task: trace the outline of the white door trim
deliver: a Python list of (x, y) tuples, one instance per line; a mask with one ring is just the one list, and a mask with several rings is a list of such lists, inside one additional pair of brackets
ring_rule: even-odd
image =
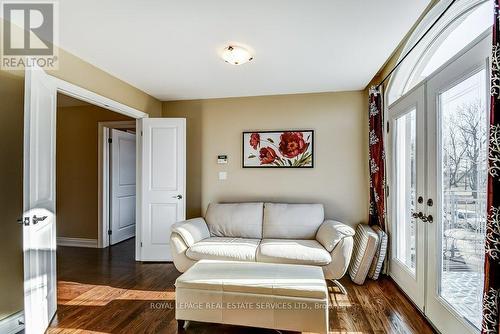
[[(61, 79), (48, 75), (52, 79), (57, 90), (59, 92), (75, 98), (107, 109), (136, 119), (136, 129), (140, 129), (142, 124), (141, 120), (150, 116), (148, 114), (126, 105), (108, 98), (76, 85)], [(141, 179), (142, 171), (142, 163), (140, 163), (142, 155), (142, 138), (138, 134), (137, 139), (136, 148), (137, 158), (136, 173), (137, 177), (136, 186), (136, 257), (137, 262), (141, 260), (141, 250), (140, 246), (142, 221), (141, 218), (141, 197), (142, 183)]]
[(89, 103), (136, 119), (147, 118), (148, 114), (131, 107), (98, 94), (86, 89), (63, 80), (49, 75), (54, 81), (57, 91), (64, 94)]
[(109, 138), (109, 129), (117, 128), (126, 129), (136, 129), (136, 121), (110, 121), (108, 122), (98, 122), (98, 240), (97, 242), (98, 248), (104, 248), (109, 246), (109, 239), (107, 236), (107, 232), (109, 229), (109, 166), (109, 147), (106, 138)]

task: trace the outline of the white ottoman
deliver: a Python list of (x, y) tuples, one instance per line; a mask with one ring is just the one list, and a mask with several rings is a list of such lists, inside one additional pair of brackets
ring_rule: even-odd
[(186, 320), (287, 330), (328, 333), (328, 291), (321, 267), (300, 265), (247, 262), (219, 261), (201, 260), (176, 279), (176, 318), (181, 328)]

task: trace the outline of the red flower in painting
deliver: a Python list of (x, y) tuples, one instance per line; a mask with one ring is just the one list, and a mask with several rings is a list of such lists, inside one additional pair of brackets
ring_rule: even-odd
[(271, 164), (276, 160), (277, 156), (276, 152), (271, 148), (269, 147), (264, 147), (260, 149), (259, 154), (259, 158), (261, 162), (261, 165), (266, 164)]
[(257, 133), (252, 133), (250, 137), (250, 146), (254, 147), (253, 148), (253, 149), (257, 149), (257, 148), (260, 144), (260, 135)]
[(280, 139), (279, 149), (282, 155), (288, 158), (293, 158), (305, 152), (309, 146), (309, 143), (306, 143), (303, 138), (303, 134), (300, 132), (285, 132), (281, 134)]

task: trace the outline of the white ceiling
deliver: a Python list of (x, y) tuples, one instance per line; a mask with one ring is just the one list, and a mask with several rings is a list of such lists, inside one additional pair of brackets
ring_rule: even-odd
[[(423, 11), (430, 0), (385, 0), (369, 1), (337, 0), (262, 0), (258, 1), (218, 0), (207, 1), (183, 0), (65, 0), (60, 2), (60, 44), (63, 48), (161, 100), (171, 100), (353, 90), (364, 89)], [(239, 66), (230, 66), (219, 58), (220, 49), (233, 42), (249, 46), (255, 51), (255, 61)]]

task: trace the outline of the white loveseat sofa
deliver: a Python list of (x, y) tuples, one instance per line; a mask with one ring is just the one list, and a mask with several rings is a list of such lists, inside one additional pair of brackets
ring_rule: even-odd
[(181, 272), (185, 272), (196, 262), (203, 259), (277, 263), (310, 265), (321, 266), (326, 279), (337, 280), (345, 274), (352, 254), (354, 229), (337, 221), (325, 219), (323, 204), (238, 203), (234, 204), (209, 204), (205, 218), (196, 218), (176, 223), (172, 227), (170, 244), (175, 267)]

